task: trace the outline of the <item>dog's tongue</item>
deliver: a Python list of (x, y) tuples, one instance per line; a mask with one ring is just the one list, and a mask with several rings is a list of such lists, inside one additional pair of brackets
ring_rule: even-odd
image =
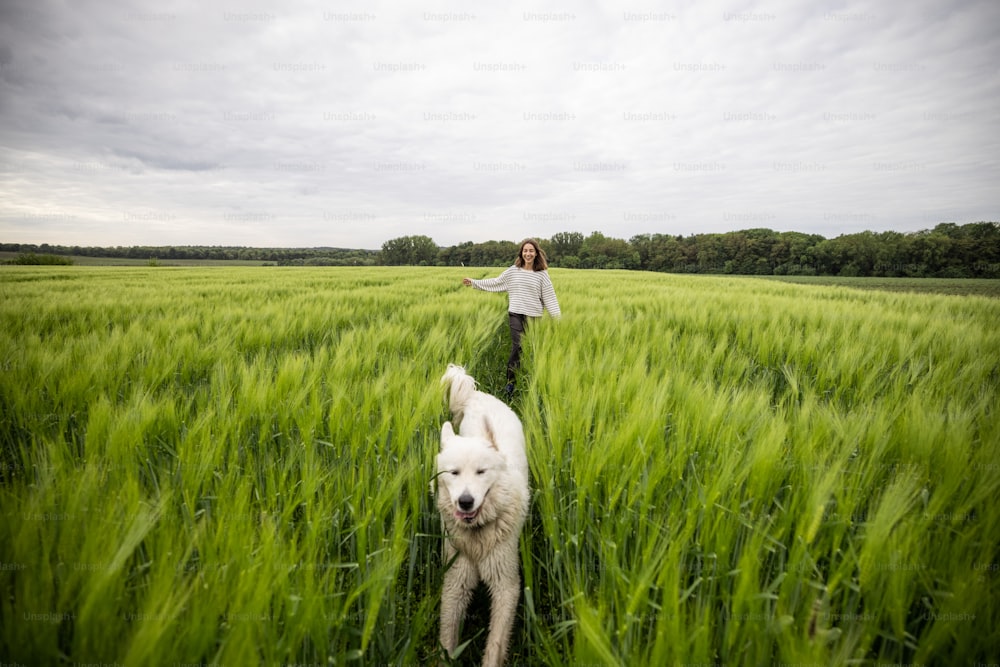
[(468, 522), (472, 521), (478, 514), (478, 510), (471, 512), (464, 512), (456, 509), (455, 516), (459, 519)]

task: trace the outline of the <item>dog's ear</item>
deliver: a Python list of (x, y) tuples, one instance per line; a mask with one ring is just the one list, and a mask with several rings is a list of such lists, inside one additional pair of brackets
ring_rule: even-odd
[(454, 430), (450, 421), (447, 421), (443, 423), (441, 430), (441, 435), (440, 439), (442, 447), (446, 446), (447, 444), (455, 435)]
[(484, 429), (486, 434), (486, 438), (489, 442), (492, 448), (499, 451), (494, 433), (489, 419), (484, 416)]

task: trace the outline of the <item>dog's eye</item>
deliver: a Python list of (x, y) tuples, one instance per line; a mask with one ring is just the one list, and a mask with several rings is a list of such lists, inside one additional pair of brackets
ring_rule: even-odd
[(459, 471), (460, 470), (453, 470), (449, 472), (454, 476), (458, 476), (460, 474)]
[(476, 472), (477, 475), (483, 475), (486, 471), (487, 470), (483, 468), (479, 468)]

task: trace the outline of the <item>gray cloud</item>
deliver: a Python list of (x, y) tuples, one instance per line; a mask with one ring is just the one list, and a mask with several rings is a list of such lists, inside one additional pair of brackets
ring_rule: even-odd
[(5, 185), (0, 210), (0, 237), (7, 241), (85, 244), (213, 244), (374, 247), (402, 234), (428, 234), (441, 244), (596, 230), (624, 239), (639, 233), (681, 234), (758, 227), (836, 234), (864, 229), (918, 230), (945, 221), (997, 220), (1000, 141), (997, 6), (985, 0), (946, 5), (924, 1), (893, 8), (850, 2), (827, 8), (803, 8), (797, 3), (681, 3), (664, 10), (602, 2), (565, 5), (396, 4), (384, 2), (330, 9), (297, 2), (214, 8), (192, 2), (169, 5), (42, 2), (3, 7), (0, 25), (0, 153)]

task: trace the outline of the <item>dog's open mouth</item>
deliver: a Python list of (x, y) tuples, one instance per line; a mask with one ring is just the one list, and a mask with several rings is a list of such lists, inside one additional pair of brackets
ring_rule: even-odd
[(461, 521), (467, 524), (471, 524), (477, 518), (479, 513), (479, 508), (471, 512), (466, 512), (459, 510), (455, 510), (455, 517)]

